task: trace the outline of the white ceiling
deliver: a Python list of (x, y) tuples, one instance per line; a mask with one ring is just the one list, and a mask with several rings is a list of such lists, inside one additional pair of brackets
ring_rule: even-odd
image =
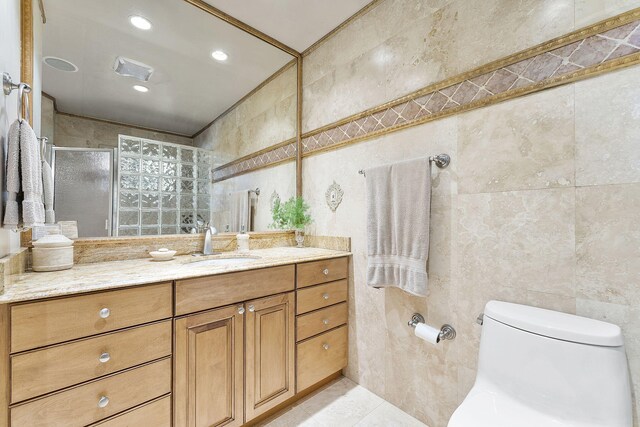
[[(199, 130), (293, 58), (289, 55), (183, 1), (170, 0), (54, 0), (45, 3), (47, 18), (43, 33), (43, 55), (64, 58), (80, 68), (77, 73), (65, 73), (43, 64), (43, 90), (56, 98), (58, 109), (64, 112), (190, 135)], [(155, 71), (149, 82), (141, 83), (134, 79), (117, 75), (112, 68), (117, 56), (124, 56), (153, 66)], [(154, 24), (150, 31), (141, 31), (130, 25), (128, 17), (135, 14), (145, 16)], [(211, 58), (211, 52), (218, 49), (228, 52), (230, 58), (224, 63), (218, 63)], [(150, 87), (148, 93), (135, 92), (131, 86), (137, 83)]]
[(303, 51), (362, 8), (372, 0), (204, 0), (209, 4), (274, 38), (299, 52)]

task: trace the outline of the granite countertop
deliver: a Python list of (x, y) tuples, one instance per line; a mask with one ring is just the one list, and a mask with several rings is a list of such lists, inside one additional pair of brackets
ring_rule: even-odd
[[(54, 297), (92, 291), (105, 290), (137, 285), (256, 269), (302, 262), (348, 256), (350, 252), (313, 248), (279, 247), (275, 248), (252, 250), (246, 253), (225, 252), (219, 255), (203, 257), (180, 256), (171, 261), (157, 262), (149, 258), (132, 260), (82, 264), (75, 265), (72, 269), (52, 272), (28, 272), (17, 276), (0, 296), (0, 304)], [(195, 266), (189, 264), (199, 261), (233, 257), (242, 257), (253, 258), (249, 261), (237, 264), (208, 266)]]

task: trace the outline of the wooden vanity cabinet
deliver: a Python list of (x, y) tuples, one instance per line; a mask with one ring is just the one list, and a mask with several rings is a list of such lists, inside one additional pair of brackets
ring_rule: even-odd
[(271, 409), (295, 395), (295, 303), (294, 292), (287, 293), (252, 301), (246, 303), (247, 310), (245, 324), (246, 338), (245, 345), (245, 370), (246, 374), (245, 387), (245, 409), (246, 421), (249, 421)]
[(80, 427), (86, 425), (111, 427), (146, 425), (161, 427), (233, 427), (257, 423), (337, 374), (347, 363), (347, 321), (348, 257), (159, 283), (0, 306), (0, 427), (49, 426)]
[(293, 291), (184, 317), (175, 320), (174, 415), (174, 426), (191, 427), (240, 426), (294, 396), (295, 392), (295, 300)]
[(244, 306), (240, 304), (226, 307), (184, 317), (175, 320), (174, 381), (174, 426), (205, 427), (226, 426), (230, 427), (241, 426), (244, 421), (244, 349)]

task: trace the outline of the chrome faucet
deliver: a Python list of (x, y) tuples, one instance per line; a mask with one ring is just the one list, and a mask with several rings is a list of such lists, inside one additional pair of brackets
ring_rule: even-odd
[(211, 241), (212, 235), (218, 234), (217, 229), (212, 225), (208, 225), (205, 236), (205, 239), (203, 253), (205, 255), (212, 255), (217, 254), (213, 251), (212, 244), (212, 239)]

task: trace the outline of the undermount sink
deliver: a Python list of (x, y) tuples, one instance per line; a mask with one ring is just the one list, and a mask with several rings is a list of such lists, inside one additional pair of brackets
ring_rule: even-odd
[(236, 265), (248, 263), (252, 262), (260, 258), (258, 257), (230, 257), (228, 258), (221, 258), (204, 260), (191, 262), (185, 265), (194, 267), (209, 266), (219, 266)]

